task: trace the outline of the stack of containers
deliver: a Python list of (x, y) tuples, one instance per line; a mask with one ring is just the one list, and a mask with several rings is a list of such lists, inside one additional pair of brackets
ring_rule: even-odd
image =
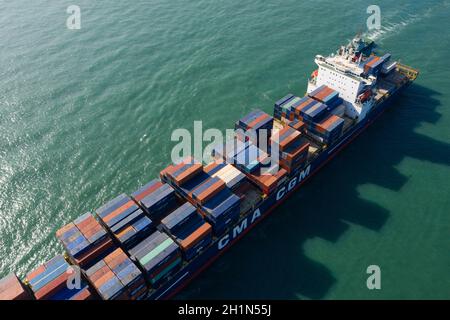
[(225, 188), (210, 199), (204, 204), (199, 208), (201, 212), (204, 216), (207, 221), (212, 225), (214, 234), (217, 236), (221, 235), (229, 226), (238, 220), (240, 213), (240, 198), (233, 193), (227, 188)]
[(293, 119), (295, 120), (287, 120), (286, 119), (285, 124), (300, 132), (303, 132), (305, 128), (306, 127), (304, 122), (297, 119)]
[(161, 221), (161, 225), (164, 231), (166, 231), (177, 243), (182, 250), (183, 256), (186, 260), (190, 260), (197, 255), (197, 253), (210, 244), (212, 240), (212, 229), (210, 224), (204, 221), (202, 217), (194, 206), (188, 202), (184, 204)]
[(389, 60), (391, 56), (390, 54), (387, 54), (382, 57), (381, 58), (377, 56), (374, 55), (370, 57), (365, 61), (364, 66), (364, 73), (368, 75), (377, 75), (380, 70), (385, 62), (389, 61)]
[(100, 260), (112, 251), (115, 247), (112, 240), (103, 227), (98, 222), (91, 213), (86, 213), (74, 221), (61, 228), (56, 232), (56, 236), (62, 244), (69, 258), (73, 263), (78, 265), (83, 268), (88, 268)]
[(274, 117), (280, 120), (286, 119), (291, 121), (295, 119), (296, 119), (295, 108), (302, 100), (302, 98), (289, 94), (276, 102), (274, 106)]
[[(270, 138), (272, 126), (273, 126), (273, 118), (266, 113), (260, 110), (256, 110), (247, 115), (239, 120), (235, 125), (235, 129), (237, 130), (237, 136), (239, 140), (244, 141), (251, 141), (258, 146), (263, 142), (259, 139), (265, 137), (265, 143), (267, 143), (266, 139)], [(266, 135), (262, 135), (261, 132), (262, 130), (266, 130)], [(239, 132), (240, 128), (243, 132)]]
[(99, 218), (101, 223), (111, 232), (123, 248), (129, 248), (147, 236), (152, 230), (153, 226), (152, 222), (129, 196), (122, 194), (96, 210), (96, 214)]
[(284, 168), (280, 168), (273, 172), (267, 171), (262, 173), (260, 169), (257, 173), (254, 173), (247, 176), (258, 188), (260, 188), (265, 195), (269, 195), (276, 190), (278, 186), (285, 182), (287, 178), (287, 172)]
[(285, 126), (284, 128), (280, 130), (272, 137), (271, 142), (272, 147), (277, 146), (279, 153), (279, 163), (282, 168), (286, 170), (288, 174), (294, 173), (294, 170), (300, 167), (304, 164), (307, 159), (308, 152), (310, 144), (308, 140), (302, 136), (302, 134), (298, 131), (289, 126)]
[(339, 93), (325, 85), (322, 85), (315, 90), (310, 93), (309, 96), (314, 99), (326, 105), (327, 106), (327, 110), (330, 111), (342, 104), (343, 100), (339, 97)]
[(154, 179), (131, 194), (131, 197), (138, 203), (147, 196), (163, 185), (163, 184), (160, 180), (156, 179)]
[(127, 256), (122, 249), (118, 248), (102, 260), (86, 271), (87, 276), (89, 281), (103, 300), (140, 300), (144, 298), (148, 291), (143, 275), (134, 263)]
[(268, 154), (260, 149), (256, 146), (250, 143), (245, 149), (236, 154), (234, 158), (234, 162), (237, 168), (246, 173), (252, 173), (264, 166), (268, 158)]
[(30, 300), (31, 298), (29, 293), (27, 289), (17, 276), (13, 273), (12, 273), (5, 277), (0, 280), (0, 300)]
[(317, 100), (307, 96), (301, 98), (298, 102), (293, 108), (294, 114), (295, 114), (295, 118), (301, 121), (305, 120), (303, 118), (304, 111), (317, 104)]
[(145, 211), (150, 217), (153, 222), (158, 222), (169, 212), (177, 205), (177, 200), (176, 193), (173, 187), (168, 184), (164, 184), (157, 180), (154, 180), (149, 183), (141, 188), (137, 191), (132, 194), (132, 196), (135, 200)]
[(172, 165), (161, 171), (160, 176), (162, 181), (167, 181), (176, 186), (181, 186), (185, 183), (193, 178), (197, 175), (202, 172), (202, 165), (194, 160), (193, 158), (188, 158), (176, 165)]
[(238, 188), (245, 180), (245, 175), (239, 170), (230, 164), (226, 164), (222, 163), (212, 162), (204, 168), (204, 171), (213, 177), (217, 177), (223, 181), (229, 189), (234, 190)]
[(327, 117), (323, 120), (310, 126), (308, 132), (319, 137), (322, 142), (328, 144), (332, 144), (341, 136), (344, 124), (344, 120), (338, 116), (332, 114)]
[(62, 255), (58, 255), (49, 261), (45, 263), (26, 275), (26, 282), (29, 286), (37, 300), (85, 300), (90, 299), (92, 295), (86, 282), (82, 279), (80, 288), (69, 288), (67, 284), (71, 277), (73, 277), (74, 272)]
[(199, 205), (203, 205), (205, 203), (215, 195), (226, 187), (225, 183), (220, 179), (216, 177), (210, 177), (203, 182), (194, 189), (191, 194), (193, 202)]
[(131, 258), (139, 264), (146, 273), (146, 277), (154, 288), (159, 287), (164, 280), (178, 270), (181, 266), (182, 261), (180, 247), (167, 234), (157, 231), (151, 235), (129, 251)]
[(283, 114), (282, 105), (295, 98), (296, 97), (292, 94), (289, 94), (287, 95), (276, 102), (275, 101), (274, 110), (274, 118), (281, 120)]
[(304, 102), (308, 104), (303, 104), (303, 103), (297, 107), (295, 111), (298, 113), (297, 119), (298, 119), (308, 124), (312, 122), (316, 122), (321, 120), (322, 119), (326, 116), (328, 112), (327, 107), (326, 105), (318, 101), (313, 100), (315, 102), (313, 103), (310, 102), (311, 100), (307, 100)]

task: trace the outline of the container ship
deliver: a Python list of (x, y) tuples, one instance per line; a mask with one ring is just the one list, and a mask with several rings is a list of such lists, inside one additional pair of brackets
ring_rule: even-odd
[(149, 182), (130, 195), (123, 194), (61, 228), (55, 234), (66, 251), (26, 274), (25, 279), (19, 279), (14, 272), (0, 281), (0, 299), (75, 300), (101, 299), (106, 300), (158, 300), (172, 297), (271, 212), (365, 129), (386, 110), (394, 98), (418, 76), (418, 71), (391, 59), (391, 54), (377, 55), (375, 43), (357, 36), (328, 57), (318, 55), (314, 58), (317, 68), (308, 79), (307, 94), (302, 97), (289, 94), (275, 102), (272, 116), (260, 110), (254, 110), (235, 123), (235, 137), (213, 149), (211, 163), (204, 164), (190, 158), (171, 165), (160, 172), (160, 177)]

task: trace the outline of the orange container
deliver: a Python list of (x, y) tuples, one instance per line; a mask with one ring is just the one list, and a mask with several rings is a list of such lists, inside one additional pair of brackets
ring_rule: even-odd
[(207, 235), (211, 233), (212, 232), (212, 228), (210, 224), (205, 222), (202, 226), (201, 226), (189, 236), (180, 243), (182, 250), (186, 251), (193, 247), (193, 246)]
[(197, 164), (194, 164), (189, 168), (183, 172), (181, 173), (176, 177), (172, 177), (172, 179), (177, 185), (181, 185), (186, 182), (190, 179), (195, 176), (202, 171), (203, 167), (201, 164), (195, 163)]

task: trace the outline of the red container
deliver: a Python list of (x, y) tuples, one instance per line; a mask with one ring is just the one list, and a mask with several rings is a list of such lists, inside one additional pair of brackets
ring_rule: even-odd
[(189, 180), (194, 177), (202, 171), (203, 167), (201, 164), (195, 163), (197, 164), (194, 164), (176, 177), (172, 177), (172, 179), (177, 185), (181, 185), (188, 181)]
[(133, 200), (131, 200), (126, 203), (112, 212), (107, 215), (107, 216), (102, 218), (102, 220), (106, 223), (110, 221), (114, 218), (122, 213), (126, 210), (133, 206), (137, 205), (136, 204)]
[(206, 173), (208, 173), (214, 170), (215, 168), (223, 163), (223, 161), (214, 161), (210, 163), (204, 167), (203, 171)]
[(274, 174), (262, 174), (260, 173), (247, 175), (250, 180), (251, 180), (267, 195), (274, 191), (280, 183), (281, 183), (285, 180), (287, 173), (286, 169), (281, 168)]
[(268, 114), (264, 113), (262, 115), (258, 117), (254, 120), (248, 124), (248, 128), (250, 129), (254, 127), (257, 124), (271, 117)]
[(23, 284), (14, 273), (12, 273), (0, 280), (0, 300), (27, 300), (31, 299), (31, 297)]
[(159, 181), (158, 182), (154, 184), (148, 188), (144, 190), (138, 195), (134, 197), (135, 200), (139, 202), (140, 201), (146, 197), (148, 195), (152, 193), (157, 189), (163, 185), (163, 183)]
[[(222, 180), (218, 179), (218, 181), (217, 181), (208, 188), (202, 192), (202, 193), (195, 197), (195, 201), (202, 205), (205, 203), (222, 190), (226, 187), (225, 183)], [(201, 185), (197, 187), (197, 188), (201, 186)], [(193, 193), (195, 190), (194, 188)]]
[(278, 140), (278, 146), (280, 151), (282, 151), (286, 148), (292, 143), (296, 141), (300, 138), (301, 133), (294, 129), (289, 126), (285, 126), (280, 130), (276, 133), (275, 133), (271, 139), (271, 142), (277, 143), (276, 141)]
[(296, 130), (301, 132), (302, 131), (303, 131), (305, 127), (305, 123), (302, 121), (296, 121), (298, 122), (293, 122), (289, 123), (289, 127), (290, 126)]
[(67, 273), (69, 272), (64, 272), (59, 276), (48, 283), (43, 287), (36, 292), (34, 294), (37, 300), (44, 300), (49, 297), (50, 297), (55, 294), (62, 288), (67, 285), (67, 280), (71, 274)]
[(289, 161), (294, 161), (302, 156), (306, 155), (308, 152), (310, 144), (308, 143), (306, 143), (301, 145), (296, 149), (291, 152), (286, 154), (287, 155), (286, 159)]

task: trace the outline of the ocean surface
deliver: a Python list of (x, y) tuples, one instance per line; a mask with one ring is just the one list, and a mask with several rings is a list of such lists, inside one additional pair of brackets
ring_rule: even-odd
[[(172, 131), (177, 128), (192, 129), (194, 120), (202, 120), (204, 128), (231, 129), (235, 120), (257, 106), (271, 114), (274, 101), (288, 93), (305, 94), (307, 77), (315, 68), (314, 55), (332, 53), (359, 31), (379, 42), (381, 51), (389, 51), (402, 62), (420, 69), (420, 77), (397, 101), (394, 107), (269, 217), (261, 223), (180, 293), (176, 298), (375, 299), (450, 299), (450, 59), (450, 1), (376, 1), (381, 9), (381, 30), (366, 33), (369, 1), (228, 0), (224, 1), (141, 0), (137, 1), (33, 0), (0, 1), (0, 277), (15, 270), (20, 276), (63, 250), (55, 238), (55, 231), (68, 222), (123, 192), (129, 193), (156, 176), (170, 161)], [(81, 30), (67, 30), (67, 7), (73, 3), (81, 7)], [(367, 290), (367, 267), (373, 264), (381, 267), (381, 290)]]

